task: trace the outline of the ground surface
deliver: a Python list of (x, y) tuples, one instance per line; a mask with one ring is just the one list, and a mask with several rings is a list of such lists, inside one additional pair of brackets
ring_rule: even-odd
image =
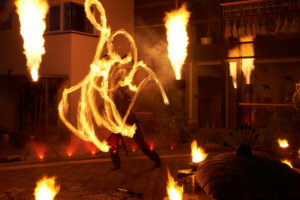
[[(61, 187), (61, 192), (69, 191), (83, 192), (108, 192), (113, 191), (118, 187), (134, 191), (134, 192), (143, 194), (143, 199), (148, 200), (152, 199), (159, 200), (163, 199), (166, 195), (167, 167), (169, 168), (172, 175), (176, 180), (177, 170), (182, 169), (187, 169), (190, 158), (189, 154), (180, 154), (173, 152), (165, 155), (161, 154), (162, 164), (161, 168), (155, 168), (152, 162), (144, 156), (139, 154), (135, 156), (131, 155), (128, 157), (122, 156), (122, 170), (111, 171), (112, 164), (109, 158), (99, 158), (71, 161), (65, 161), (42, 163), (12, 163), (0, 164), (0, 199), (8, 199), (4, 193), (19, 190), (33, 190), (37, 181), (44, 175), (53, 176), (57, 176), (57, 182)], [(202, 192), (200, 192), (200, 200), (212, 199)]]

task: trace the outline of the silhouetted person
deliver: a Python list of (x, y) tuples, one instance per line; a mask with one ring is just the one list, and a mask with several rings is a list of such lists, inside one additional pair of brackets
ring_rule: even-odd
[[(136, 124), (136, 129), (135, 133), (133, 137), (134, 142), (136, 143), (143, 153), (153, 161), (154, 161), (156, 167), (160, 167), (161, 166), (161, 162), (158, 154), (153, 150), (151, 150), (149, 144), (146, 143), (144, 139), (143, 134), (137, 121), (134, 113), (130, 112), (126, 121), (126, 124), (133, 125), (131, 124)], [(114, 93), (114, 97), (113, 99), (117, 109), (122, 117), (124, 117), (129, 106), (131, 101), (131, 99), (127, 92), (127, 87), (119, 87)], [(114, 165), (114, 169), (118, 169), (121, 167), (119, 154), (119, 149), (121, 145), (125, 145), (124, 142), (123, 138), (121, 134), (114, 134), (114, 133), (107, 139), (108, 143), (111, 147), (110, 148), (111, 158)], [(127, 151), (126, 146), (125, 147), (125, 151)]]

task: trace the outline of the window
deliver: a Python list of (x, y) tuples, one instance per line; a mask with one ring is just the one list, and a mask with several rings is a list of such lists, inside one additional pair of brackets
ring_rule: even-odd
[(0, 0), (0, 28), (10, 28), (12, 24), (12, 4), (11, 6), (12, 1), (8, 0)]
[(73, 30), (82, 32), (87, 33), (93, 33), (93, 27), (92, 25), (86, 17), (84, 7), (83, 5), (72, 2), (66, 2), (68, 3), (64, 3), (64, 30)]
[(57, 6), (51, 6), (49, 10), (49, 12), (47, 18), (47, 31), (59, 31), (60, 29), (60, 5), (55, 5)]

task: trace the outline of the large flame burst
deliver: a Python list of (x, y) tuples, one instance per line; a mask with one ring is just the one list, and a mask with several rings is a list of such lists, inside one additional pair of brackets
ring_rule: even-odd
[[(240, 38), (240, 42), (243, 43), (240, 45), (241, 55), (241, 56), (250, 57), (254, 56), (254, 50), (253, 43), (250, 42), (252, 42), (254, 37), (252, 36), (245, 36)], [(243, 58), (242, 61), (242, 71), (244, 75), (246, 80), (246, 84), (250, 84), (250, 81), (251, 73), (254, 69), (254, 58)], [(248, 43), (245, 43), (246, 42)]]
[[(94, 143), (99, 150), (107, 152), (109, 148), (106, 141), (100, 141), (97, 137), (94, 130), (94, 123), (98, 126), (103, 126), (113, 133), (120, 133), (124, 136), (133, 137), (136, 128), (135, 124), (127, 126), (126, 121), (128, 116), (139, 93), (148, 81), (153, 80), (157, 83), (163, 98), (165, 104), (169, 104), (168, 99), (162, 86), (155, 74), (143, 61), (138, 61), (137, 56), (137, 51), (135, 43), (131, 35), (124, 30), (118, 30), (112, 34), (110, 29), (107, 25), (107, 21), (104, 8), (100, 2), (96, 0), (86, 0), (84, 5), (87, 17), (90, 21), (101, 34), (93, 61), (90, 66), (90, 70), (86, 77), (79, 83), (63, 91), (62, 98), (58, 106), (59, 116), (64, 123), (71, 131), (82, 139)], [(135, 93), (124, 117), (120, 115), (113, 100), (113, 92), (120, 87), (126, 87), (127, 85), (130, 90)], [(81, 90), (81, 98), (78, 105), (77, 124), (77, 128), (66, 119), (66, 114), (68, 110), (68, 95), (77, 90)], [(121, 58), (119, 54), (113, 49), (113, 41), (116, 36), (123, 36), (128, 39), (131, 45), (131, 51), (133, 55)], [(137, 85), (133, 83), (134, 76), (139, 69), (145, 71), (148, 76)], [(93, 4), (101, 14), (100, 23), (96, 22), (95, 15), (90, 11)], [(100, 97), (103, 102), (103, 112), (100, 112), (97, 103)], [(100, 57), (106, 43), (107, 57)], [(115, 79), (114, 74), (122, 74), (127, 74), (119, 80)], [(131, 66), (130, 71), (126, 72), (126, 67)]]
[(173, 68), (175, 72), (176, 79), (181, 79), (181, 69), (183, 65), (187, 55), (188, 35), (186, 30), (190, 15), (190, 12), (187, 11), (186, 6), (184, 3), (181, 8), (167, 13), (164, 19), (165, 23), (165, 26), (167, 30), (168, 52), (168, 56), (171, 62)]
[[(232, 78), (232, 80), (234, 88), (237, 88), (237, 62), (235, 61), (230, 61), (229, 63), (229, 67), (230, 75)], [(228, 51), (228, 56), (231, 57), (238, 57), (240, 56), (240, 52), (239, 47), (236, 47)]]
[[(254, 58), (250, 58), (254, 56), (254, 50), (253, 43), (254, 37), (252, 36), (243, 36), (245, 37), (240, 37), (239, 40), (241, 44), (228, 51), (228, 56), (231, 57), (251, 57), (249, 58), (243, 58), (241, 59), (242, 71), (246, 81), (246, 84), (250, 84), (251, 80), (251, 74), (255, 67), (254, 62)], [(236, 73), (237, 63), (233, 61), (230, 61), (229, 64), (230, 70), (230, 74), (232, 77), (234, 88), (237, 88), (237, 82), (236, 78), (237, 74)]]
[(20, 31), (24, 41), (24, 53), (26, 57), (27, 62), (26, 64), (31, 74), (33, 81), (38, 81), (38, 70), (40, 66), (42, 59), (42, 55), (45, 54), (44, 41), (43, 35), (46, 27), (45, 21), (46, 15), (48, 11), (49, 6), (46, 0), (17, 0), (16, 2), (17, 12), (19, 16), (20, 24)]
[(34, 192), (35, 198), (35, 200), (53, 200), (56, 195), (59, 192), (60, 188), (61, 187), (55, 184), (55, 177), (53, 177), (49, 178), (45, 176), (40, 180), (38, 181)]
[(167, 191), (169, 199), (170, 200), (182, 200), (183, 192), (183, 187), (178, 185), (177, 182), (175, 182), (173, 177), (170, 174), (169, 169), (168, 171), (168, 180)]

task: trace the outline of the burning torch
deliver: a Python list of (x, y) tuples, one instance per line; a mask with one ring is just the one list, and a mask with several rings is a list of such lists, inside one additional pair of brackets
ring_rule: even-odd
[[(174, 105), (179, 108), (175, 110), (183, 110), (184, 106), (185, 98), (185, 82), (182, 78), (182, 74), (181, 73), (183, 64), (184, 64), (187, 55), (187, 51), (188, 41), (189, 40), (187, 32), (187, 27), (190, 16), (190, 12), (187, 11), (186, 4), (183, 4), (180, 8), (167, 13), (164, 19), (165, 23), (168, 45), (168, 56), (172, 66), (173, 72), (174, 70), (176, 80), (175, 80), (173, 85), (174, 91), (172, 91), (173, 98), (170, 98), (174, 100)], [(183, 128), (181, 125), (180, 129)], [(178, 120), (181, 121), (183, 120)]]

